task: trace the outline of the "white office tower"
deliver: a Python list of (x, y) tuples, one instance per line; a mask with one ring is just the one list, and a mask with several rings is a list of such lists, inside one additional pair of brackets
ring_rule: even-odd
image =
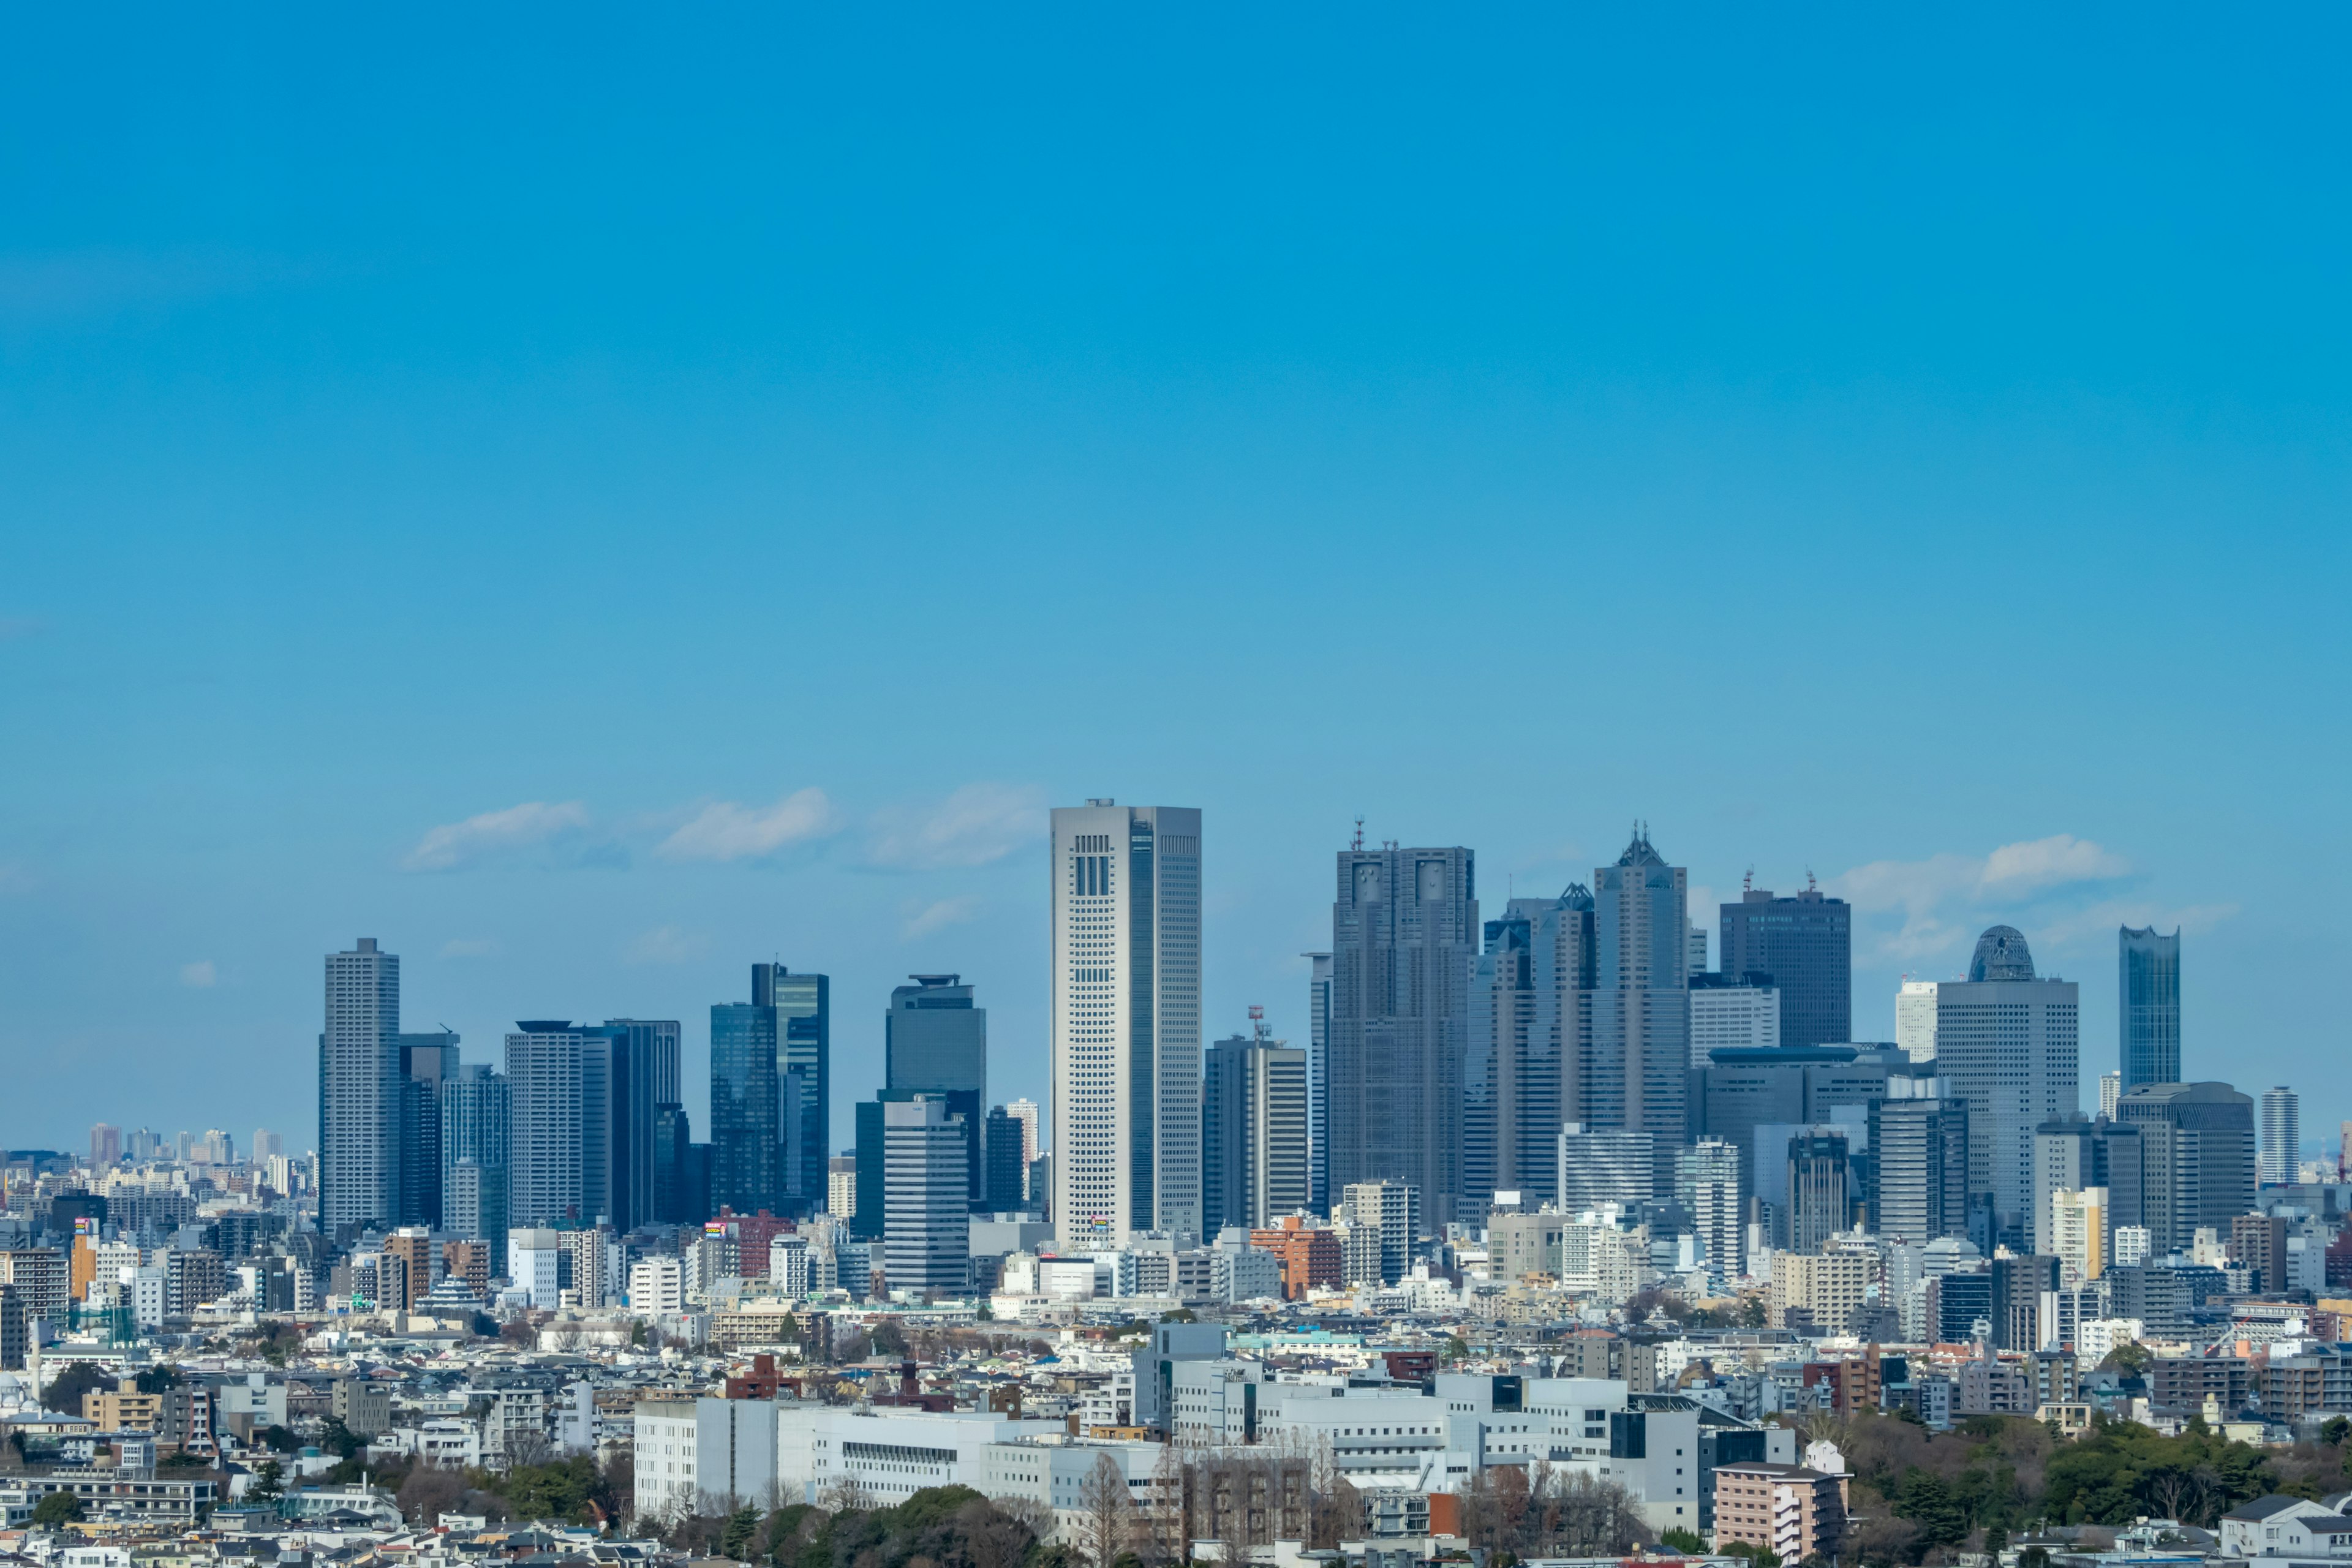
[(912, 1100), (885, 1103), (885, 1269), (888, 1289), (961, 1296), (970, 1287), (970, 1220), (967, 1133), (961, 1118), (951, 1115), (943, 1096), (916, 1095)]
[(1937, 1054), (1937, 982), (1903, 980), (1896, 1001), (1895, 1040), (1914, 1063), (1933, 1062)]
[(1737, 1144), (1722, 1139), (1705, 1139), (1678, 1153), (1675, 1199), (1690, 1211), (1695, 1230), (1704, 1249), (1705, 1262), (1711, 1282), (1720, 1289), (1745, 1276), (1740, 1195), (1739, 1152)]
[(1160, 1231), (1190, 1247), (1201, 1232), (1201, 813), (1186, 807), (1121, 807), (1105, 799), (1052, 812), (1053, 1218), (1064, 1250), (1118, 1250), (1137, 1232)]
[(1935, 1056), (1938, 1076), (1949, 1080), (1948, 1094), (1969, 1103), (1969, 1193), (1990, 1193), (1999, 1228), (1994, 1239), (2026, 1247), (2035, 1225), (2034, 1131), (2044, 1121), (2069, 1120), (2079, 1110), (2078, 986), (2071, 982), (2037, 976), (2025, 938), (2012, 927), (1994, 925), (1980, 935), (1967, 981), (1937, 984)]
[(1622, 1129), (1590, 1129), (1573, 1121), (1564, 1125), (1557, 1138), (1557, 1188), (1560, 1211), (1573, 1216), (1612, 1203), (1625, 1205), (1654, 1197), (1654, 1141), (1651, 1133)]
[(1689, 999), (1690, 1019), (1690, 1064), (1694, 1068), (1712, 1066), (1715, 1049), (1777, 1048), (1780, 1044), (1780, 994), (1779, 987), (1731, 983), (1735, 977), (1694, 973)]
[(2099, 1115), (2111, 1121), (2116, 1118), (2122, 1090), (2122, 1075), (2119, 1069), (2114, 1069), (2101, 1075), (2099, 1081)]
[(2261, 1131), (2259, 1183), (2264, 1185), (2291, 1184), (2296, 1180), (2299, 1145), (2299, 1096), (2291, 1089), (2282, 1085), (2265, 1091), (2260, 1101)]
[(1004, 1108), (1008, 1115), (1021, 1127), (1022, 1160), (1024, 1168), (1037, 1159), (1041, 1151), (1041, 1114), (1039, 1106), (1033, 1100), (1024, 1098), (1010, 1101)]

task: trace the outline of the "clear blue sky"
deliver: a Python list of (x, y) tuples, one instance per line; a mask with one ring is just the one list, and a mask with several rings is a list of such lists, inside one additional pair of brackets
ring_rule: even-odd
[(1293, 1037), (1347, 834), (1474, 847), (1487, 902), (1588, 877), (1638, 818), (1708, 896), (1819, 878), (1857, 898), (1856, 1032), (1885, 1038), (1900, 973), (1955, 974), (1982, 924), (2020, 925), (2045, 968), (2083, 981), (2085, 1080), (2113, 1063), (2116, 921), (2183, 923), (2188, 1071), (2305, 1089), (2307, 1132), (2352, 1114), (2342, 1079), (2351, 205), (2341, 10), (1685, 10), (1053, 9), (571, 8), (21, 12), (0, 68), (0, 1142), (79, 1147), (90, 1121), (311, 1134), (321, 953), (367, 933), (404, 956), (410, 1025), (450, 1024), (487, 1060), (515, 1017), (678, 1016), (699, 1130), (709, 1005), (744, 997), (755, 958), (835, 976), (837, 1144), (877, 1073), (884, 996), (910, 970), (961, 971), (990, 1007), (999, 1096), (1045, 1090), (1045, 805), (1104, 795), (1205, 809), (1208, 1021), (1222, 1035), (1255, 1002)]

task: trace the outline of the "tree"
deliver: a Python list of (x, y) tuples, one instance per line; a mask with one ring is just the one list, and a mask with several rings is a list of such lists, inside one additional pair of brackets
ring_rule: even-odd
[(1127, 1548), (1132, 1532), (1132, 1507), (1123, 1468), (1107, 1453), (1101, 1455), (1079, 1491), (1078, 1546), (1093, 1568), (1109, 1568)]
[(319, 1445), (323, 1450), (335, 1454), (339, 1458), (347, 1460), (358, 1456), (366, 1445), (365, 1439), (352, 1431), (340, 1417), (331, 1415), (323, 1419)]
[(2320, 1435), (2323, 1442), (2330, 1446), (2341, 1445), (2348, 1436), (2352, 1436), (2352, 1419), (2339, 1415), (2332, 1417), (2323, 1425)]
[(80, 1500), (70, 1491), (57, 1491), (45, 1496), (34, 1509), (31, 1518), (32, 1524), (39, 1529), (56, 1530), (82, 1520), (84, 1513)]
[(244, 1493), (245, 1500), (257, 1503), (273, 1501), (283, 1495), (282, 1468), (277, 1459), (265, 1460), (254, 1469), (252, 1479)]
[(1906, 1470), (1892, 1501), (1896, 1512), (1917, 1527), (1919, 1542), (1927, 1547), (1957, 1546), (1965, 1542), (1969, 1531), (1967, 1514), (1954, 1498), (1951, 1489), (1943, 1478), (1915, 1465)]
[(160, 1394), (184, 1381), (176, 1369), (167, 1363), (160, 1363), (139, 1371), (134, 1380), (136, 1391), (142, 1394)]
[(429, 1527), (443, 1511), (456, 1511), (469, 1489), (465, 1477), (458, 1471), (422, 1463), (414, 1467), (396, 1492), (396, 1502), (409, 1522)]
[(894, 1321), (886, 1320), (875, 1326), (870, 1336), (873, 1353), (902, 1359), (910, 1353), (910, 1345), (901, 1326)]
[(87, 1393), (110, 1391), (110, 1380), (91, 1363), (76, 1361), (68, 1364), (51, 1380), (41, 1395), (44, 1408), (78, 1417), (81, 1413), (82, 1395)]
[(1707, 1549), (1703, 1539), (1696, 1531), (1677, 1528), (1666, 1531), (1660, 1536), (1660, 1543), (1685, 1555), (1704, 1555)]
[(750, 1561), (751, 1547), (761, 1526), (761, 1513), (756, 1507), (747, 1504), (730, 1514), (720, 1534), (719, 1548), (721, 1555), (740, 1562)]

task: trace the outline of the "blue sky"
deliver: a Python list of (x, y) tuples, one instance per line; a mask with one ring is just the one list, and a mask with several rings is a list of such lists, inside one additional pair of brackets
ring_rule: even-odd
[(2046, 969), (2083, 981), (2085, 1080), (2113, 1063), (2116, 923), (2182, 924), (2188, 1071), (2305, 1089), (2307, 1133), (2352, 1114), (2339, 1063), (2347, 501), (2346, 18), (2327, 9), (1755, 13), (1340, 8), (860, 12), (425, 9), (373, 18), (257, 8), (20, 15), (0, 56), (0, 1142), (79, 1147), (90, 1122), (310, 1131), (321, 953), (368, 933), (404, 956), (411, 1026), (446, 1022), (486, 1060), (517, 1016), (679, 1016), (700, 1125), (708, 1012), (767, 957), (835, 977), (836, 1143), (877, 1073), (887, 989), (911, 970), (961, 971), (990, 1006), (998, 1094), (1044, 1096), (1046, 805), (1098, 795), (1204, 809), (1211, 1030), (1264, 1003), (1279, 1033), (1304, 1035), (1304, 951), (1328, 933), (1331, 854), (1349, 834), (1474, 847), (1487, 902), (1588, 877), (1638, 818), (1708, 896), (1818, 878), (1857, 900), (1856, 1032), (1886, 1037), (1898, 976), (1956, 974), (1982, 924), (2018, 924)]

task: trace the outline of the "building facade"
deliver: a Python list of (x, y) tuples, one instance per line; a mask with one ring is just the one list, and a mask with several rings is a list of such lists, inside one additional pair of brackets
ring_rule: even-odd
[(2278, 1086), (2263, 1092), (2260, 1106), (2259, 1181), (2263, 1185), (2284, 1184), (2297, 1181), (2299, 1160), (2299, 1097), (2289, 1087)]
[(398, 956), (381, 951), (374, 938), (359, 938), (353, 949), (325, 958), (324, 1028), (320, 1040), (320, 1215), (321, 1228), (331, 1235), (339, 1225), (382, 1225), (393, 1221), (402, 1202), (403, 1110), (405, 1102), (400, 1041), (400, 972)]
[(1310, 1197), (1307, 1096), (1308, 1053), (1269, 1038), (1260, 1022), (1251, 1037), (1234, 1036), (1216, 1042), (1209, 1047), (1202, 1100), (1203, 1153), (1202, 1159), (1203, 1236), (1213, 1237), (1225, 1226), (1269, 1227), (1308, 1206)]
[(2034, 1191), (2032, 1162), (2034, 1129), (2047, 1120), (2074, 1116), (2079, 1110), (2078, 989), (2074, 983), (2037, 977), (2027, 942), (2012, 927), (1995, 926), (1981, 934), (1967, 981), (1941, 983), (1937, 989), (1937, 1070), (1969, 1108), (1971, 1192), (1989, 1193), (1999, 1232), (2022, 1245), (2031, 1226)]
[(1762, 889), (1746, 889), (1739, 901), (1720, 905), (1719, 970), (1727, 975), (1752, 972), (1770, 975), (1781, 994), (1780, 1039), (1795, 1046), (1851, 1041), (1851, 910), (1845, 900), (1828, 897), (1811, 886), (1785, 899)]
[(1615, 865), (1596, 868), (1593, 888), (1595, 965), (1588, 1050), (1580, 1066), (1580, 1106), (1575, 1118), (1590, 1128), (1617, 1127), (1652, 1133), (1654, 1149), (1671, 1152), (1685, 1136), (1688, 1064), (1689, 993), (1686, 972), (1687, 872), (1666, 862), (1639, 828)]
[(2165, 937), (2152, 928), (2137, 929), (2119, 927), (2119, 1068), (2125, 1092), (2147, 1083), (2181, 1082), (2179, 1021), (2179, 931)]
[(887, 1279), (890, 1288), (963, 1295), (969, 1285), (970, 1198), (967, 1184), (967, 1132), (941, 1098), (919, 1094), (910, 1100), (887, 1101), (882, 1107), (885, 1127), (884, 1234)]

